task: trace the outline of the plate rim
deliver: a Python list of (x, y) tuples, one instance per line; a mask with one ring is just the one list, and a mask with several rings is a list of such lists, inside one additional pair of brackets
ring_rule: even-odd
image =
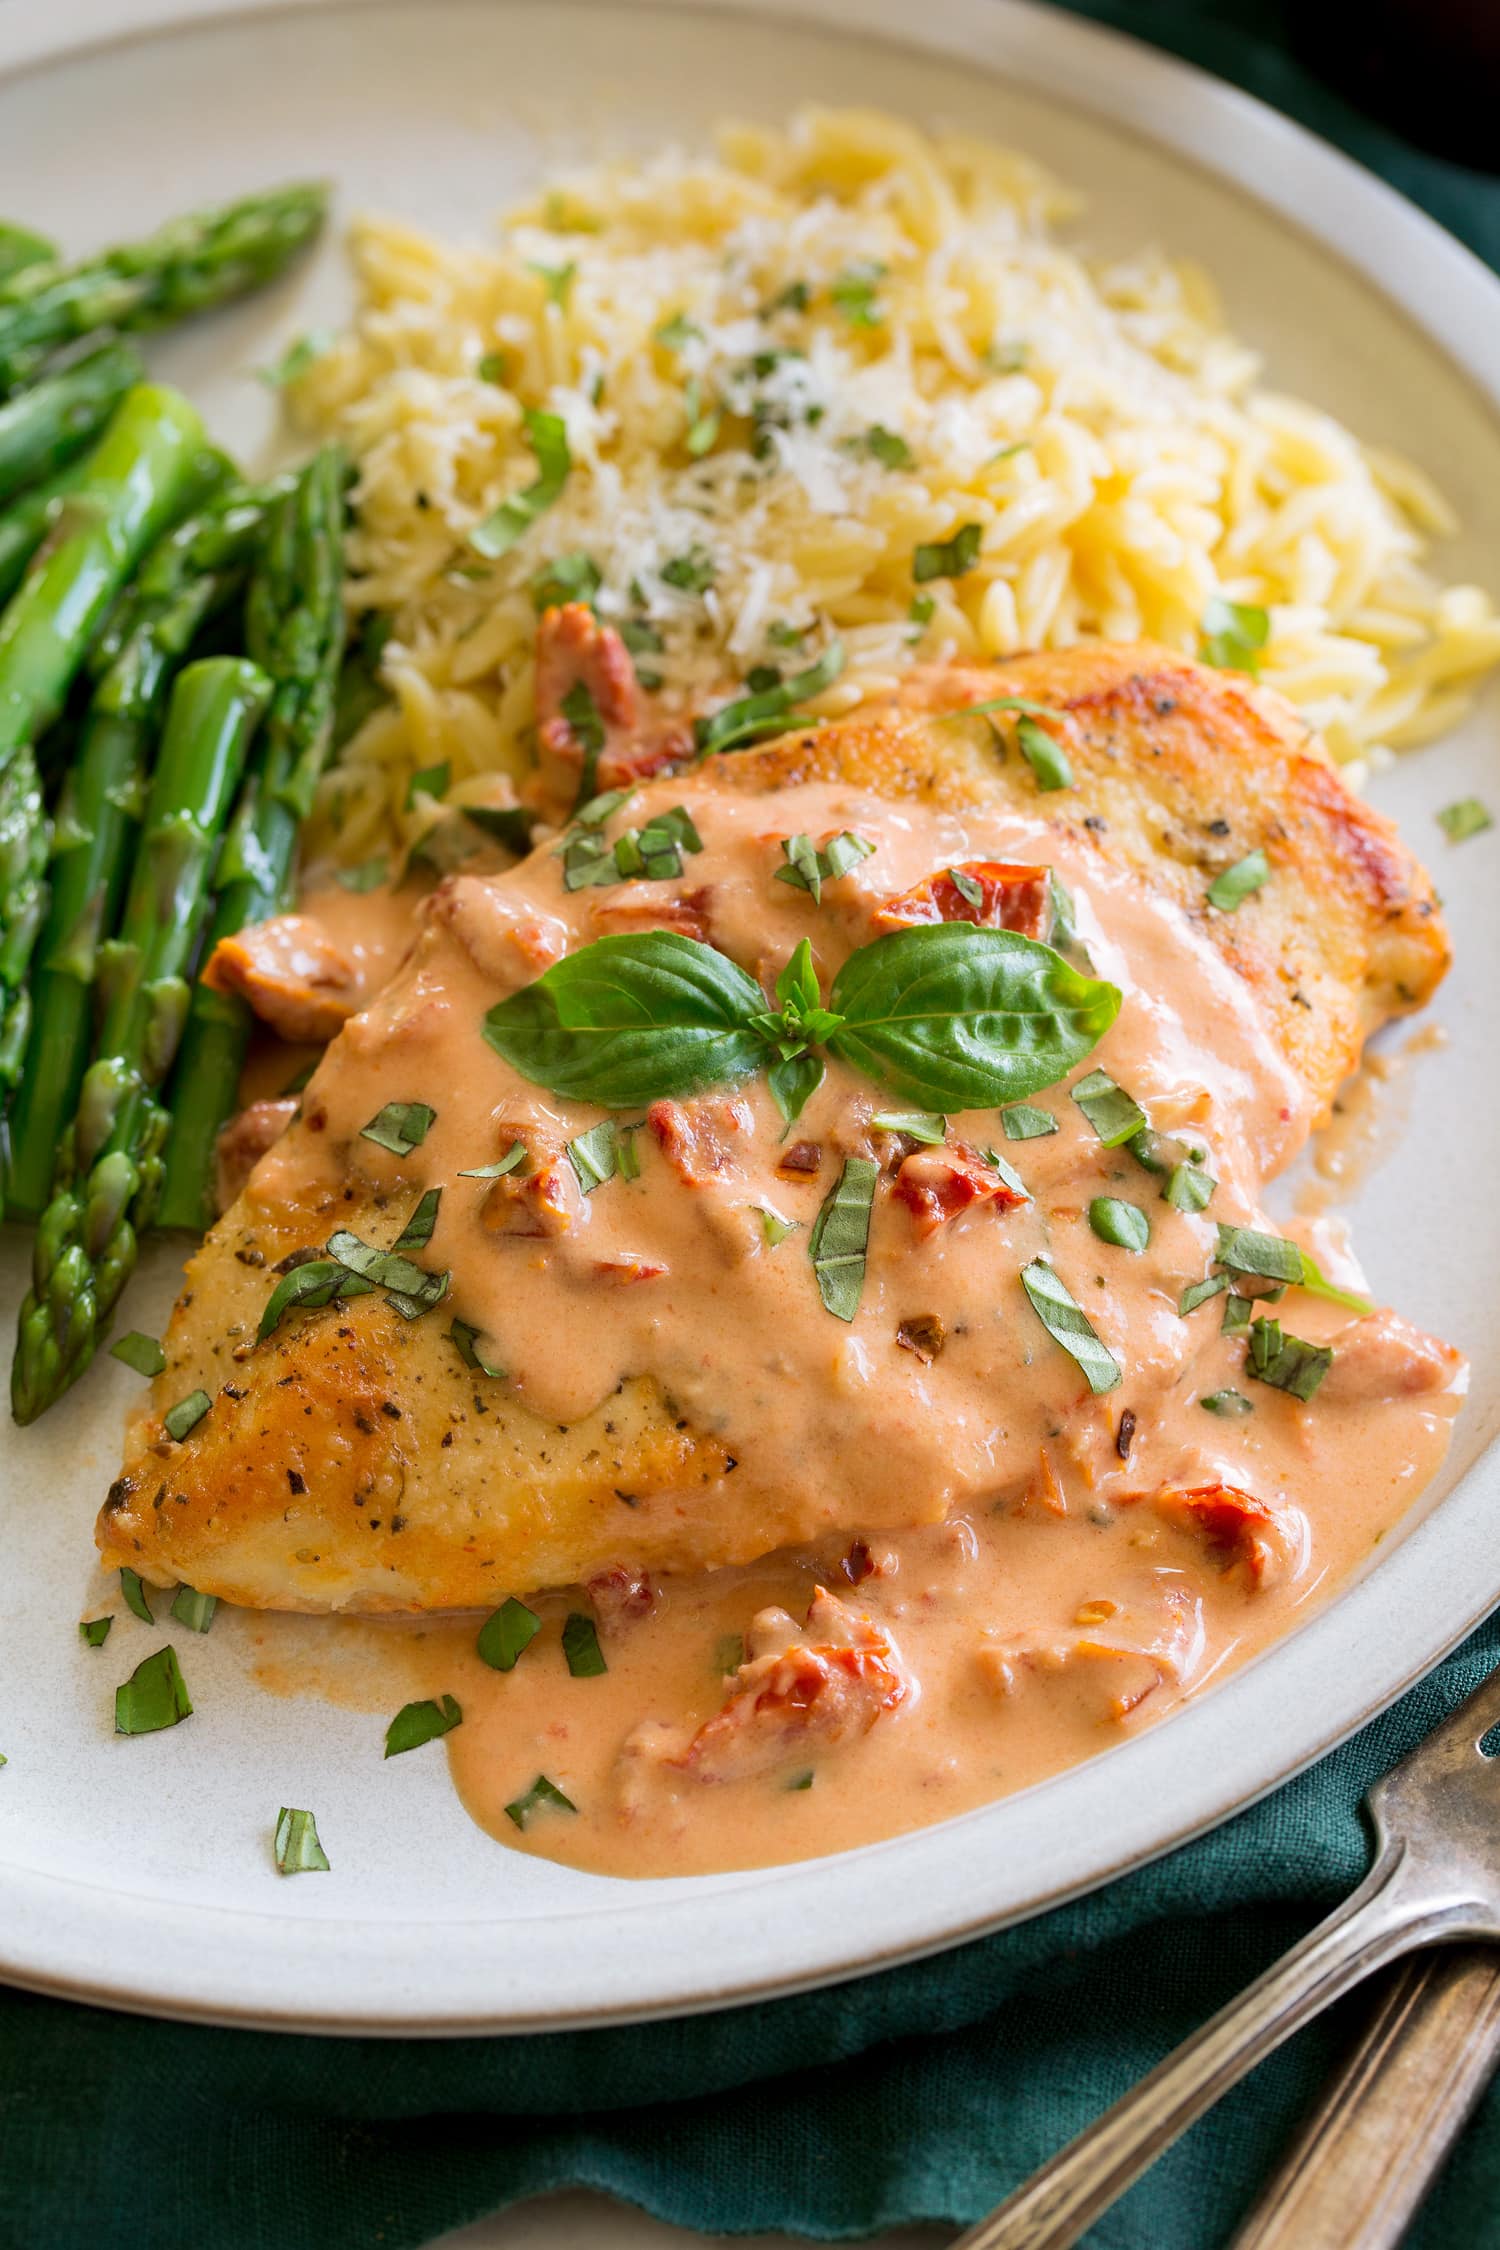
[[(689, 1972), (655, 1959), (643, 1974), (615, 1973), (581, 1997), (519, 2007), (500, 1993), (518, 1966), (500, 1943), (481, 1971), (453, 1940), (465, 1929), (520, 1936), (526, 1955), (566, 1957), (566, 1932), (603, 1919), (622, 1935), (663, 1915), (660, 1892), (533, 1920), (483, 1914), (420, 1931), (396, 1965), (367, 1946), (351, 2001), (352, 1961), (337, 1940), (390, 1925), (184, 1903), (14, 1866), (0, 1866), (0, 1975), (26, 1989), (133, 2013), (242, 2028), (434, 2038), (581, 2028), (710, 2011), (822, 1987), (926, 1957), (1063, 1904), (1177, 1848), (1282, 1786), (1382, 1711), (1464, 1638), (1500, 1599), (1500, 1555), (1456, 1625), (1446, 1603), (1440, 1632), (1408, 1624), (1409, 1585), (1444, 1580), (1444, 1556), (1459, 1547), (1472, 1566), (1500, 1468), (1494, 1443), (1392, 1553), (1288, 1637), (1160, 1727), (1048, 1782), (941, 1824), (828, 1858), (716, 1878), (685, 1878), (670, 1911)], [(615, 5), (725, 17), (784, 18), (822, 32), (969, 62), (987, 76), (1003, 75), (1194, 164), (1350, 267), (1451, 362), (1500, 418), (1500, 278), (1443, 227), (1364, 166), (1260, 100), (1127, 32), (1026, 0), (932, 0), (920, 31), (910, 25), (903, 0), (614, 0)], [(838, 1922), (798, 1948), (786, 1938), (800, 1890), (828, 1883), (829, 1872), (900, 1855), (910, 1896), (922, 1897), (922, 1860), (951, 1852), (964, 1831), (1005, 1820), (1011, 1845), (1047, 1828), (1050, 1801), (1102, 1776), (1119, 1845), (1108, 1859), (997, 1908), (973, 1876), (937, 1931), (912, 1929), (924, 1916), (884, 1908), (878, 1937), (844, 1937)], [(1269, 1668), (1294, 1712), (1298, 1686), (1325, 1687), (1324, 1652), (1359, 1619), (1376, 1638), (1401, 1626), (1401, 1677), (1369, 1684), (1325, 1721), (1292, 1723), (1199, 1781), (1171, 1834), (1140, 1841), (1153, 1822), (1119, 1807), (1151, 1803), (1153, 1772), (1177, 1766), (1190, 1729), (1227, 1734), (1236, 1705), (1262, 1710)], [(56, 0), (50, 12), (0, 10), (0, 85), (99, 49), (267, 15), (380, 6), (383, 0), (135, 0), (132, 21), (120, 24), (117, 0)], [(749, 1964), (772, 1931), (782, 1939), (775, 1969), (730, 1968), (708, 1989), (699, 1965), (716, 1930), (719, 1958)], [(251, 1930), (269, 1942), (297, 1983), (298, 1998), (266, 2001), (263, 1954)], [(162, 1913), (172, 1916), (173, 1960), (129, 1942), (134, 1927), (159, 1937)], [(128, 1964), (151, 1954), (149, 1989)], [(869, 1928), (868, 1899), (849, 1927)]]

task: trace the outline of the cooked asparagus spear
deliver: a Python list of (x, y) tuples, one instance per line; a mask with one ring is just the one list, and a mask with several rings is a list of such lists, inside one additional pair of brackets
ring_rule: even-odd
[(142, 241), (110, 250), (71, 265), (58, 261), (27, 264), (0, 283), (0, 394), (32, 380), (49, 352), (102, 328), (136, 331), (166, 325), (246, 292), (273, 278), (316, 233), (326, 212), (327, 192), (323, 186), (298, 184), (181, 218)]
[(168, 688), (201, 625), (238, 588), (264, 525), (270, 495), (237, 487), (168, 534), (149, 555), (131, 590), (122, 633), (112, 624), (96, 648), (92, 668), (99, 679), (58, 813), (50, 903), (31, 979), (33, 1027), (12, 1117), (7, 1206), (11, 1216), (34, 1217), (46, 1202), (58, 1171), (60, 1145), (74, 1113), (86, 1064), (101, 946), (115, 927), (145, 787), (145, 777)]
[(82, 465), (76, 461), (17, 496), (0, 517), (0, 605), (9, 601), (48, 529), (60, 512), (60, 503), (81, 481)]
[[(247, 599), (247, 647), (276, 684), (260, 757), (245, 784), (218, 873), (218, 895), (205, 949), (287, 904), (298, 836), (328, 754), (343, 642), (342, 569), (345, 462), (333, 447), (315, 456), (273, 513)], [(215, 1137), (233, 1108), (251, 1020), (239, 997), (214, 991), (199, 982), (194, 989), (188, 1023), (170, 1093), (171, 1125), (159, 1219), (162, 1224), (198, 1228), (208, 1223)]]
[(125, 393), (145, 372), (136, 353), (125, 344), (111, 343), (100, 346), (59, 374), (48, 376), (0, 407), (0, 504), (40, 478), (48, 476), (81, 453), (102, 428)]
[(55, 1193), (41, 1216), (35, 1245), (33, 1288), (22, 1307), (11, 1386), (15, 1419), (29, 1423), (70, 1386), (92, 1358), (99, 1336), (134, 1266), (138, 1226), (147, 1222), (159, 1181), (166, 1119), (154, 1095), (173, 1058), (189, 1001), (186, 977), (200, 933), (215, 848), (243, 772), (248, 746), (271, 695), (271, 682), (259, 667), (241, 659), (215, 658), (187, 666), (174, 686), (119, 936), (101, 950), (101, 983), (108, 998), (96, 1056), (84, 1080), (74, 1131), (75, 1179)]

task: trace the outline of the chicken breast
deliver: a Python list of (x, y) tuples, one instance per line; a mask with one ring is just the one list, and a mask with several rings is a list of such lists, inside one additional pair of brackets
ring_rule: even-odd
[[(428, 900), (416, 950), (389, 988), (334, 1039), (290, 1127), (191, 1261), (149, 1400), (135, 1418), (96, 1533), (105, 1561), (255, 1606), (386, 1611), (481, 1606), (622, 1567), (659, 1576), (739, 1561), (844, 1531), (877, 1532), (1048, 1487), (1059, 1437), (1099, 1490), (1119, 1469), (1117, 1408), (1130, 1399), (1131, 1486), (1240, 1484), (1227, 1432), (1188, 1428), (1177, 1400), (1237, 1377), (1244, 1340), (1176, 1315), (1179, 1290), (1209, 1267), (1218, 1220), (1254, 1224), (1261, 1181), (1295, 1154), (1380, 1022), (1426, 998), (1449, 959), (1430, 884), (1387, 822), (1348, 791), (1290, 707), (1242, 679), (1148, 648), (1095, 647), (913, 677), (891, 703), (645, 784), (609, 817), (610, 836), (685, 805), (698, 837), (677, 878), (565, 890), (562, 857), (548, 844), (499, 878), (450, 877)], [(1125, 993), (1118, 1021), (1081, 1069), (1106, 1068), (1163, 1133), (1188, 1133), (1216, 1182), (1207, 1212), (1152, 1201), (1150, 1251), (1107, 1266), (1083, 1216), (1098, 1195), (1157, 1195), (1143, 1162), (1104, 1142), (1062, 1084), (1032, 1096), (1051, 1120), (1025, 1146), (1002, 1139), (995, 1112), (951, 1119), (940, 1147), (907, 1133), (878, 1086), (835, 1063), (789, 1128), (761, 1078), (621, 1116), (608, 1155), (576, 1149), (608, 1113), (528, 1085), (483, 1039), (485, 1011), (604, 929), (656, 927), (703, 938), (770, 987), (805, 936), (824, 987), (850, 950), (912, 920), (961, 917), (1032, 931), (1047, 881), (1066, 883), (1093, 966)], [(405, 1234), (436, 1303), (384, 1289), (289, 1310), (261, 1336), (273, 1288), (341, 1231), (379, 1254)], [(850, 1319), (830, 1313), (809, 1251), (819, 1213), (852, 1158), (875, 1172), (859, 1303)], [(1121, 1370), (1118, 1396), (1100, 1397), (1036, 1317), (1020, 1278), (1041, 1257), (1056, 1266)], [(1041, 791), (1008, 712), (961, 714), (1002, 696), (1038, 705), (1073, 785)], [(844, 835), (872, 848), (819, 886), (783, 880), (793, 842)], [(1268, 877), (1231, 912), (1208, 902), (1213, 878), (1259, 851)], [(423, 1105), (423, 1128), (378, 1129), (384, 1105)], [(997, 1192), (993, 1141), (1022, 1179)], [(1262, 1420), (1306, 1411), (1274, 1394)]]

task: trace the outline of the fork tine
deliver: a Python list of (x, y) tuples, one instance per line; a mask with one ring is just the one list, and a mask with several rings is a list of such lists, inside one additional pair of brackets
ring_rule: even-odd
[[(1500, 1665), (1496, 1666), (1448, 1717), (1437, 1726), (1387, 1776), (1388, 1780), (1398, 1774), (1416, 1781), (1436, 1777), (1439, 1771), (1472, 1762), (1481, 1738), (1500, 1723)], [(1500, 1761), (1496, 1777), (1500, 1780)]]

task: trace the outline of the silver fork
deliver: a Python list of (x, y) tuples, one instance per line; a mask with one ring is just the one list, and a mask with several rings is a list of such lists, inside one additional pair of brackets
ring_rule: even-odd
[(1479, 1751), (1480, 1740), (1500, 1722), (1500, 1667), (1410, 1755), (1372, 1788), (1366, 1799), (1376, 1838), (1376, 1859), (1366, 1879), (1345, 1903), (956, 2244), (953, 2250), (1066, 2250), (1184, 2130), (1269, 2053), (1364, 1977), (1414, 1948), (1461, 1939), (1500, 1939), (1500, 1761)]

